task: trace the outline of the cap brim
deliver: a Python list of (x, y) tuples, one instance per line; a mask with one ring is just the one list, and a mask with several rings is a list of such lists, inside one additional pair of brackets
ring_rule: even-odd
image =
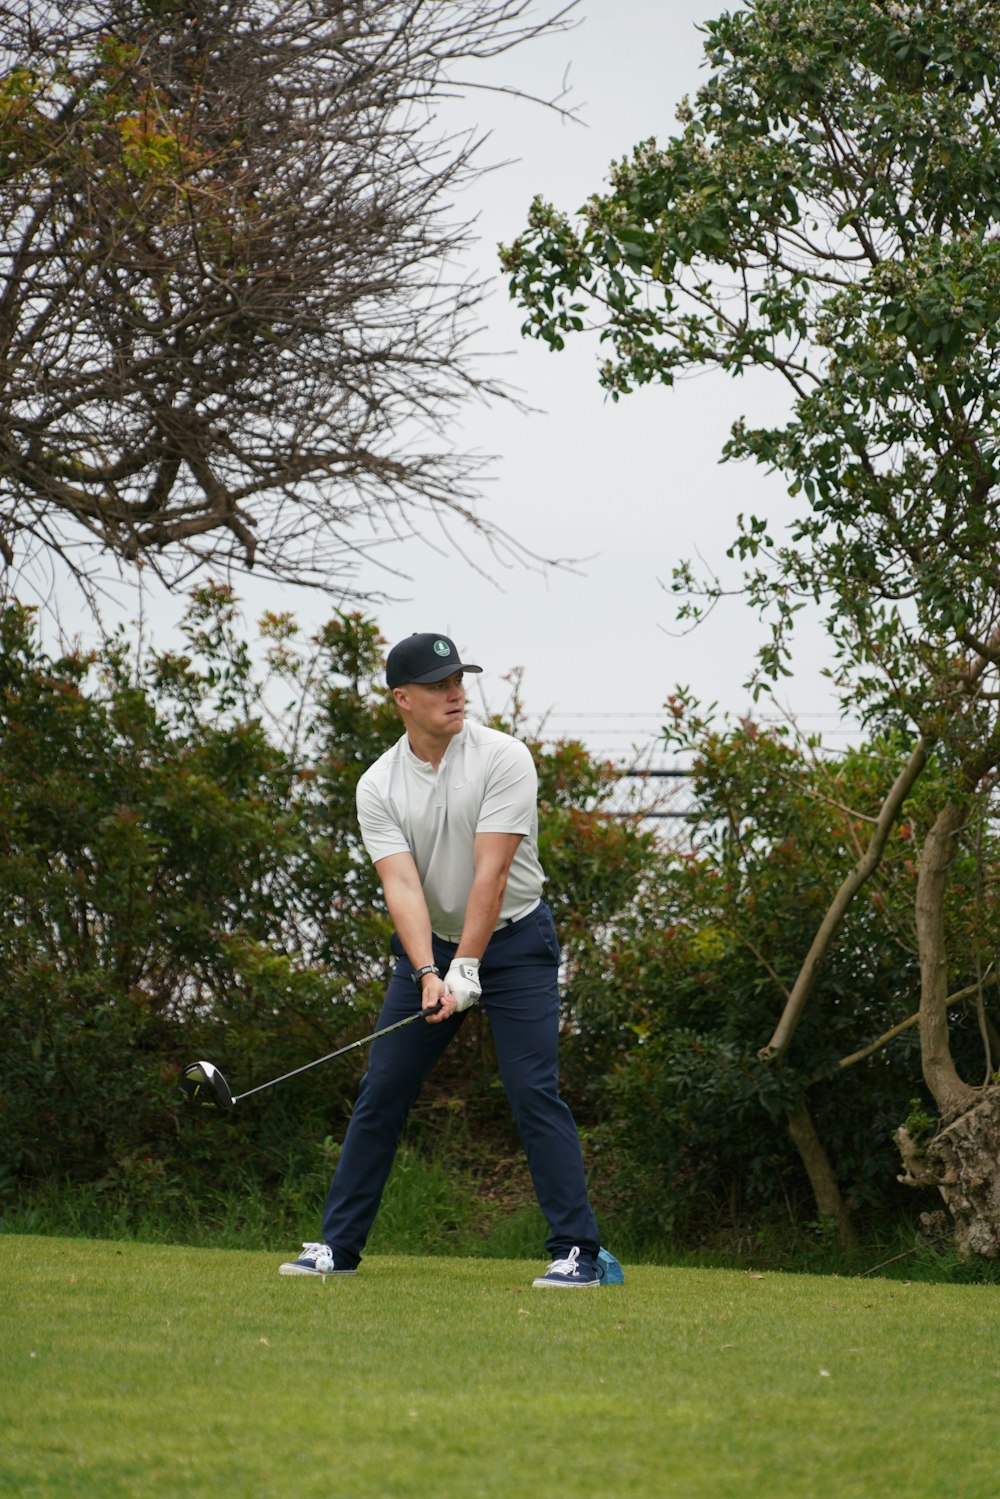
[(430, 684), (443, 680), (458, 671), (481, 673), (483, 669), (479, 666), (461, 662), (457, 663), (445, 664), (428, 673), (409, 679), (414, 683), (420, 685)]

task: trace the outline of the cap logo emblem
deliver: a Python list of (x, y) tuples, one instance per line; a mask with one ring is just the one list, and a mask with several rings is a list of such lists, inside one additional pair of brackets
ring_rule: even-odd
[(434, 642), (433, 649), (436, 655), (443, 657), (451, 655), (451, 649), (447, 642), (439, 639)]

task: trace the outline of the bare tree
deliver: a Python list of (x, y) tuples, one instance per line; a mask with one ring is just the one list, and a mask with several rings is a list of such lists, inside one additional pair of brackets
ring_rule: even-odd
[(569, 4), (533, 18), (528, 0), (31, 0), (0, 6), (0, 590), (33, 558), (60, 556), (84, 585), (98, 551), (150, 565), (169, 583), (203, 564), (259, 568), (271, 576), (358, 593), (357, 557), (381, 537), (425, 524), (429, 513), (461, 516), (499, 545), (505, 538), (475, 513), (475, 463), (449, 447), (447, 425), (464, 397), (496, 391), (477, 377), (467, 356), (471, 314), (484, 290), (454, 269), (471, 227), (453, 218), (453, 195), (473, 173), (474, 132), (451, 136), (435, 117), (439, 99), (456, 90), (459, 63), (491, 57), (568, 22)]

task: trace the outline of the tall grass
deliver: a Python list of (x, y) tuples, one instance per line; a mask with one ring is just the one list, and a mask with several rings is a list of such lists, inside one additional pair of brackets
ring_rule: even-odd
[[(207, 1195), (187, 1194), (182, 1187), (145, 1193), (127, 1182), (86, 1186), (51, 1182), (17, 1193), (10, 1179), (0, 1182), (0, 1233), (100, 1239), (209, 1248), (261, 1250), (285, 1255), (306, 1239), (318, 1238), (323, 1203), (338, 1147), (325, 1140), (308, 1172), (291, 1170), (281, 1184), (266, 1191), (250, 1172)], [(482, 1193), (475, 1170), (456, 1168), (454, 1162), (402, 1144), (367, 1250), (376, 1254), (525, 1259), (542, 1259), (547, 1228), (529, 1189), (513, 1189), (498, 1200)], [(895, 1224), (885, 1233), (871, 1235), (859, 1249), (845, 1254), (821, 1226), (763, 1225), (739, 1242), (697, 1248), (635, 1235), (632, 1222), (617, 1224), (612, 1216), (601, 1216), (603, 1242), (621, 1259), (652, 1264), (750, 1268), (860, 1277), (872, 1272), (902, 1280), (1000, 1284), (1000, 1262), (962, 1262), (946, 1249), (919, 1241), (911, 1225)]]
[[(279, 1250), (291, 1247), (304, 1237), (316, 1238), (329, 1177), (327, 1173), (290, 1178), (268, 1191), (249, 1172), (208, 1197), (189, 1195), (179, 1188), (165, 1198), (158, 1194), (145, 1195), (129, 1188), (47, 1182), (30, 1192), (10, 1193), (0, 1212), (0, 1231), (183, 1244), (207, 1247)], [(386, 1191), (372, 1242), (374, 1248), (397, 1253), (464, 1253), (488, 1231), (474, 1189), (448, 1172), (443, 1164), (402, 1146)]]

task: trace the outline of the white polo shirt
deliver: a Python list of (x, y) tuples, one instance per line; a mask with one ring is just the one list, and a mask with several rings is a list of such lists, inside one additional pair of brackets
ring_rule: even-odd
[(537, 776), (529, 748), (507, 734), (469, 721), (450, 743), (437, 770), (413, 754), (405, 734), (364, 773), (357, 786), (357, 809), (363, 843), (373, 862), (400, 852), (413, 853), (435, 934), (455, 943), (459, 940), (474, 876), (473, 843), (477, 832), (521, 834), (506, 886), (500, 922), (520, 918), (538, 905), (545, 877), (537, 853)]

